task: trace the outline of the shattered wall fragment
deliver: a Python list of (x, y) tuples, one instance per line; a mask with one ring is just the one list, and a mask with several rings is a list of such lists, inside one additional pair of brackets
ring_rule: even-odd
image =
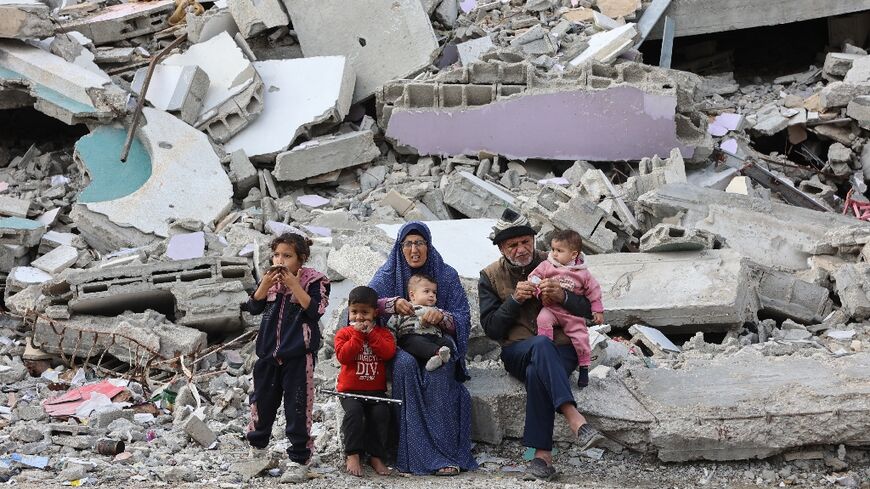
[(160, 0), (156, 1), (123, 3), (106, 7), (85, 18), (63, 24), (64, 32), (77, 31), (89, 38), (97, 45), (106, 44), (121, 40), (149, 34), (169, 27), (168, 20), (169, 16), (175, 8), (175, 3), (171, 0)]
[(626, 63), (613, 68), (605, 67), (567, 72), (559, 79), (538, 79), (522, 64), (479, 63), (442, 76), (440, 81), (421, 82), (404, 80), (389, 83), (378, 93), (379, 123), (385, 130), (385, 136), (399, 147), (423, 155), (475, 155), (481, 151), (499, 154), (518, 159), (537, 158), (565, 160), (638, 160), (653, 154), (669, 154), (674, 147), (689, 159), (704, 159), (710, 153), (710, 141), (705, 129), (706, 124), (686, 105), (693, 97), (679, 93), (693, 89), (669, 77), (668, 72), (640, 64)]
[(50, 18), (50, 10), (48, 6), (36, 0), (0, 0), (0, 38), (15, 38), (20, 39), (49, 37), (54, 33), (54, 27)]

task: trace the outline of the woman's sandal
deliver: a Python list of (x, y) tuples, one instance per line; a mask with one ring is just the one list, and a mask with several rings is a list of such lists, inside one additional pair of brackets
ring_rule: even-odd
[(439, 476), (454, 476), (460, 474), (460, 468), (457, 466), (446, 466), (436, 471), (434, 475)]

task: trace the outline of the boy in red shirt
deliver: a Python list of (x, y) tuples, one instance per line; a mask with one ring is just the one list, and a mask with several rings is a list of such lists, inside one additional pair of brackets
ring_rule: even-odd
[[(386, 362), (394, 357), (396, 348), (394, 337), (389, 330), (375, 324), (378, 297), (376, 292), (369, 287), (361, 286), (353, 289), (348, 296), (349, 308), (348, 314), (350, 325), (337, 332), (334, 343), (336, 356), (341, 365), (337, 386), (339, 392), (386, 398)], [(340, 398), (345, 414), (341, 425), (346, 456), (346, 469), (351, 475), (362, 476), (360, 453), (370, 454), (370, 465), (379, 475), (389, 475), (390, 471), (383, 462), (385, 454), (390, 422), (390, 411), (387, 403), (353, 398)]]

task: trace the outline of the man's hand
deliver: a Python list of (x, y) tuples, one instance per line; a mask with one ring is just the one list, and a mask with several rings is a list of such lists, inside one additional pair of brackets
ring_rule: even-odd
[(427, 324), (434, 325), (439, 325), (444, 318), (444, 314), (438, 309), (434, 307), (430, 307), (424, 314), (421, 319), (421, 321)]
[(512, 296), (517, 302), (522, 303), (529, 299), (533, 298), (536, 289), (534, 284), (530, 282), (526, 281), (522, 281), (517, 283), (515, 290)]
[(400, 315), (407, 316), (415, 316), (414, 306), (407, 300), (403, 298), (400, 298), (396, 300), (394, 307), (395, 313)]
[(565, 299), (565, 292), (556, 279), (544, 279), (539, 285), (539, 289), (541, 293), (541, 300), (545, 306), (556, 305), (560, 305), (564, 303)]

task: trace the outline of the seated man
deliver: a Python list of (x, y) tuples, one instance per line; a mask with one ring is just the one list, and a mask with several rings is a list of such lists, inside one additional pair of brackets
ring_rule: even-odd
[(523, 443), (537, 450), (527, 469), (527, 478), (550, 480), (556, 473), (551, 458), (555, 412), (562, 412), (576, 436), (582, 451), (595, 446), (605, 438), (587, 423), (583, 415), (577, 410), (569, 379), (570, 373), (577, 367), (577, 355), (569, 339), (559, 327), (554, 332), (554, 340), (536, 334), (536, 318), (543, 304), (560, 303), (570, 313), (577, 316), (592, 317), (590, 304), (587, 298), (565, 291), (555, 279), (546, 279), (537, 285), (541, 299), (535, 298), (536, 286), (528, 281), (528, 274), (547, 257), (534, 249), (535, 232), (526, 218), (507, 208), (489, 236), (493, 243), (499, 247), (502, 257), (482, 270), (478, 285), (480, 306), (481, 322), (487, 336), (499, 342), (502, 348), (501, 357), (507, 371), (526, 385), (527, 399)]

